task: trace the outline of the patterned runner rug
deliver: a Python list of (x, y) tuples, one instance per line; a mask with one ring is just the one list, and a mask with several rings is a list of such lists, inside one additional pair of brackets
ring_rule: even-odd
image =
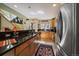
[(54, 52), (53, 51), (52, 46), (40, 44), (39, 48), (38, 48), (36, 53), (35, 56), (54, 56)]

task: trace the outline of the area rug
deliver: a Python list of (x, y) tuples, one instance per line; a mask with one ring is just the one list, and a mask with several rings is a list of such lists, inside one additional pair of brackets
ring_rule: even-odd
[(54, 52), (52, 48), (53, 47), (49, 45), (45, 45), (41, 44), (40, 45), (36, 52), (35, 56), (54, 56)]

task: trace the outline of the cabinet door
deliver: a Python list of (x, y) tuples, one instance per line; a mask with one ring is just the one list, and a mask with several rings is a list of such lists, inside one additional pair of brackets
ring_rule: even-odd
[(27, 48), (23, 49), (23, 51), (19, 54), (17, 55), (22, 56), (30, 56), (30, 48), (29, 47), (25, 47)]
[(21, 45), (15, 48), (15, 52), (16, 50), (15, 54), (18, 55), (23, 52), (23, 51), (28, 45), (26, 41), (25, 43), (24, 43)]
[(35, 50), (36, 50), (38, 44), (34, 43), (32, 43), (32, 44), (25, 48), (19, 55), (20, 56), (31, 56), (35, 54)]
[(30, 39), (16, 48), (15, 49), (16, 53), (15, 54), (19, 56), (29, 56), (33, 55), (34, 52), (36, 48), (34, 47), (36, 47), (36, 43), (34, 43), (32, 42), (36, 39), (34, 37)]
[(30, 55), (34, 55), (38, 45), (37, 43), (33, 43), (29, 46), (31, 46), (30, 49)]
[(15, 48), (16, 54), (17, 55), (21, 54), (25, 49), (28, 50), (29, 49), (26, 49), (32, 42), (32, 39), (29, 40), (25, 42), (19, 46)]

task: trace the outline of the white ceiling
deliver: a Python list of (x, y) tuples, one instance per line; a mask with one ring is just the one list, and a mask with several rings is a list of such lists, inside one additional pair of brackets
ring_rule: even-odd
[(31, 19), (36, 18), (41, 20), (41, 19), (45, 20), (46, 19), (50, 19), (57, 16), (58, 14), (58, 12), (62, 4), (56, 4), (56, 7), (54, 7), (53, 8), (52, 3), (6, 3), (4, 4), (11, 8), (26, 16), (28, 18), (33, 18)]

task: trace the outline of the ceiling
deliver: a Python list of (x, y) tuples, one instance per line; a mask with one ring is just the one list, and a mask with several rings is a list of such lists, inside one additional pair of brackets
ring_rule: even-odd
[(34, 18), (42, 20), (45, 20), (50, 19), (57, 16), (60, 8), (62, 4), (55, 4), (55, 6), (53, 6), (53, 3), (5, 3), (5, 5), (17, 11), (22, 14), (28, 18), (34, 19)]

